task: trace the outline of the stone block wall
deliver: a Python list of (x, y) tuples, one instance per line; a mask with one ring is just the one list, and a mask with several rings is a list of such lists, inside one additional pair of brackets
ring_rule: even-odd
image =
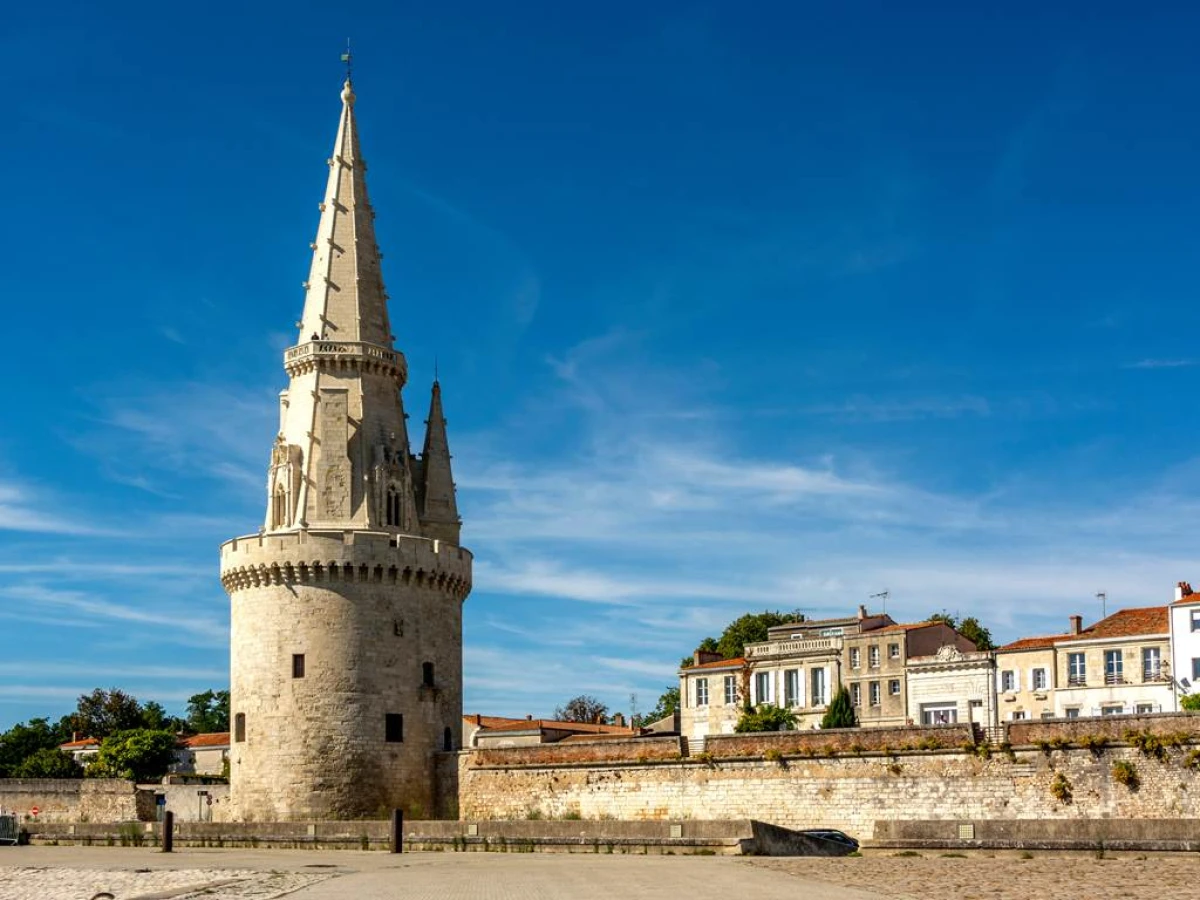
[(787, 755), (807, 755), (822, 754), (830, 751), (843, 753), (861, 750), (947, 749), (975, 743), (973, 728), (968, 724), (941, 726), (841, 729), (752, 733), (710, 736), (705, 743), (705, 752), (715, 759), (761, 757), (772, 750)]
[(118, 779), (0, 779), (0, 809), (17, 814), (21, 821), (26, 821), (35, 807), (39, 810), (36, 820), (40, 822), (127, 822), (153, 818), (153, 794), (141, 791), (131, 782)]
[(482, 749), (471, 752), (469, 765), (474, 766), (509, 768), (533, 766), (631, 762), (642, 763), (653, 761), (678, 760), (681, 756), (681, 743), (678, 737), (657, 738), (622, 738), (533, 745), (525, 747)]
[[(638, 820), (674, 820), (751, 818), (794, 828), (832, 827), (866, 840), (874, 838), (876, 822), (912, 820), (971, 821), (1111, 818), (1163, 819), (1200, 817), (1200, 775), (1187, 765), (1190, 748), (1171, 751), (1163, 761), (1143, 756), (1136, 748), (1120, 746), (1095, 754), (1087, 750), (994, 752), (989, 758), (961, 750), (848, 753), (830, 757), (785, 757), (782, 761), (710, 759), (659, 763), (637, 762), (498, 767), (470, 765), (471, 753), (462, 753), (460, 772), (460, 814), (464, 819), (563, 818)], [(1112, 769), (1117, 760), (1133, 764), (1141, 784), (1134, 790), (1114, 779)], [(1055, 797), (1052, 787), (1061, 773), (1071, 791), (1070, 803)]]
[(1111, 716), (1094, 718), (1038, 720), (1026, 720), (1007, 724), (1008, 741), (1015, 746), (1027, 746), (1039, 741), (1049, 741), (1058, 738), (1070, 741), (1076, 741), (1087, 736), (1103, 736), (1111, 742), (1120, 742), (1128, 731), (1149, 732), (1157, 736), (1174, 735), (1189, 735), (1200, 740), (1200, 714), (1184, 713), (1170, 713), (1135, 716)]

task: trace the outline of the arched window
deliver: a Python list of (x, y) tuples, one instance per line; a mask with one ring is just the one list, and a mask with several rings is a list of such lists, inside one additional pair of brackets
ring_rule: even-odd
[(431, 662), (424, 662), (422, 665), (422, 677), (423, 685), (428, 686), (434, 686), (434, 664)]
[(276, 486), (272, 496), (272, 527), (277, 528), (283, 527), (287, 525), (287, 494), (282, 484)]
[(394, 486), (389, 486), (386, 497), (386, 523), (388, 526), (399, 527), (400, 523), (400, 497)]
[(451, 727), (445, 727), (443, 734), (443, 751), (449, 751), (453, 750), (453, 733)]
[(246, 730), (246, 718), (244, 713), (237, 713), (235, 717), (234, 738), (234, 742), (244, 742)]

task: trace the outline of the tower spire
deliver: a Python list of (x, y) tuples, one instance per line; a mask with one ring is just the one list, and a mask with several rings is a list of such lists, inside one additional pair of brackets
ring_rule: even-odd
[(313, 253), (298, 344), (314, 340), (363, 342), (389, 348), (394, 345), (386, 306), (387, 296), (380, 269), (380, 257), (374, 230), (374, 212), (369, 201), (365, 175), (367, 166), (360, 153), (358, 128), (355, 115), (355, 95), (349, 75), (349, 55), (347, 51), (347, 77), (341, 93), (342, 109), (332, 156), (327, 161), (330, 168), (316, 239), (311, 246)]
[(435, 379), (432, 386), (431, 398), (421, 461), (421, 483), (419, 493), (419, 514), (424, 534), (458, 545), (461, 523), (457, 508), (455, 486), (453, 480), (448, 442), (439, 381)]

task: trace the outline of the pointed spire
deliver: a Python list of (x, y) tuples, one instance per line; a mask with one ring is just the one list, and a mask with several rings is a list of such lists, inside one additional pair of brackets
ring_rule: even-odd
[(348, 77), (341, 92), (342, 108), (333, 155), (328, 161), (330, 171), (316, 239), (312, 246), (313, 254), (298, 344), (314, 340), (370, 343), (391, 349), (393, 343), (374, 229), (374, 213), (369, 202), (365, 178), (366, 166), (360, 154), (358, 130), (354, 110), (356, 97)]
[(422, 456), (419, 518), (426, 536), (458, 544), (461, 522), (458, 514), (445, 421), (442, 405), (440, 384), (436, 379), (433, 383)]

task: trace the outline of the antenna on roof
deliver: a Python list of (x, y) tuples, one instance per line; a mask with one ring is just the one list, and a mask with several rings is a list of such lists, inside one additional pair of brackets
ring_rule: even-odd
[(869, 595), (869, 599), (880, 599), (882, 602), (882, 612), (886, 614), (886, 607), (887, 601), (890, 595), (890, 591), (887, 589), (882, 590), (884, 591)]
[(1101, 601), (1102, 609), (1102, 619), (1106, 617), (1106, 601), (1107, 597), (1106, 592), (1102, 591), (1096, 593), (1095, 597)]

